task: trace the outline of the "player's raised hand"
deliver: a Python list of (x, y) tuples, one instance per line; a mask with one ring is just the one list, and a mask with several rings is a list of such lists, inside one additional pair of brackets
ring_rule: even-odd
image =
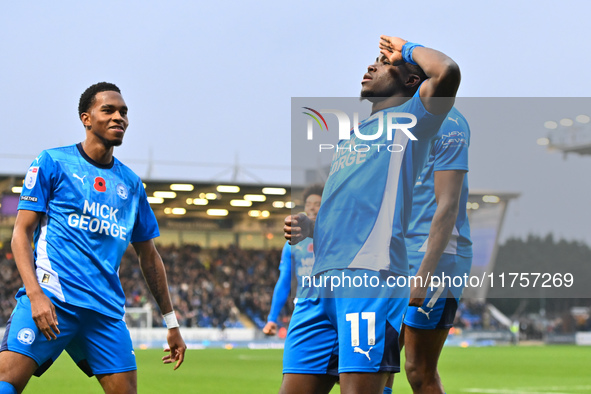
[(402, 51), (403, 46), (408, 42), (398, 37), (392, 37), (384, 35), (381, 35), (379, 45), (380, 53), (384, 55), (389, 61), (392, 64), (403, 62)]
[(163, 364), (168, 364), (172, 363), (176, 361), (176, 365), (173, 367), (175, 371), (183, 363), (184, 359), (185, 352), (187, 347), (180, 333), (180, 330), (177, 326), (177, 328), (168, 329), (167, 340), (169, 347), (163, 350), (170, 353), (162, 358)]
[(277, 334), (278, 325), (276, 323), (272, 322), (267, 322), (265, 326), (262, 331), (265, 335), (272, 336)]
[(313, 234), (313, 222), (303, 213), (297, 213), (299, 214), (287, 216), (285, 220), (284, 231), (285, 238), (289, 241), (289, 245), (294, 245), (300, 242)]
[(58, 321), (54, 306), (50, 299), (42, 292), (28, 295), (31, 303), (32, 317), (41, 333), (49, 340), (56, 339), (58, 334), (60, 334), (60, 330), (58, 328)]

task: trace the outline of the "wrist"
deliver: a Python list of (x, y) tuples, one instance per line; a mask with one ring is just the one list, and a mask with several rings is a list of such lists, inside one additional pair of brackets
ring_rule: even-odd
[(29, 298), (29, 299), (34, 298), (36, 298), (40, 296), (44, 296), (45, 294), (40, 286), (36, 285), (38, 286), (31, 286), (30, 288), (26, 287), (25, 286), (26, 294)]
[(162, 316), (166, 325), (167, 329), (171, 329), (178, 328), (179, 324), (175, 314), (174, 310)]
[(431, 273), (427, 271), (422, 271), (424, 272), (418, 272), (413, 276), (419, 280), (416, 281), (418, 286), (416, 287), (424, 287), (428, 286), (429, 283), (428, 283), (432, 275)]
[(403, 46), (401, 51), (403, 59), (406, 63), (411, 63), (409, 64), (417, 65), (417, 64), (413, 59), (412, 54), (415, 48), (418, 47), (422, 47), (424, 46), (416, 43), (408, 42), (406, 42)]

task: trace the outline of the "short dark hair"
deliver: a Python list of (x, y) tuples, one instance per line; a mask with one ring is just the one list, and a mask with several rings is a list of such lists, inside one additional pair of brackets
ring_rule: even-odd
[(320, 184), (315, 184), (306, 188), (303, 192), (303, 201), (304, 205), (307, 199), (310, 195), (317, 195), (322, 196), (323, 192), (323, 188), (324, 186)]
[(78, 108), (79, 116), (80, 117), (82, 113), (87, 112), (94, 103), (96, 94), (101, 92), (108, 91), (114, 91), (118, 93), (121, 93), (120, 89), (114, 84), (106, 82), (99, 82), (89, 87), (84, 91), (80, 97), (79, 104)]

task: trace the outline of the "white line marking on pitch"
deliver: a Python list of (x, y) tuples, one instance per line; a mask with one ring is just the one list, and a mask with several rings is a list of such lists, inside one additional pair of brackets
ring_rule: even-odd
[(539, 389), (548, 390), (574, 390), (576, 391), (591, 390), (591, 385), (576, 385), (574, 386), (552, 386), (542, 387), (538, 386), (534, 387), (521, 387), (518, 389), (525, 390), (541, 390)]
[(591, 385), (577, 385), (575, 386), (561, 386), (529, 387), (507, 388), (492, 389), (478, 388), (471, 388), (461, 390), (464, 392), (476, 393), (493, 394), (572, 394), (572, 391), (569, 393), (563, 393), (555, 390), (567, 390), (582, 391), (586, 391), (591, 389)]
[(511, 389), (494, 389), (474, 388), (469, 389), (465, 389), (461, 391), (474, 393), (493, 394), (572, 394), (552, 391), (554, 392), (544, 391), (526, 391)]

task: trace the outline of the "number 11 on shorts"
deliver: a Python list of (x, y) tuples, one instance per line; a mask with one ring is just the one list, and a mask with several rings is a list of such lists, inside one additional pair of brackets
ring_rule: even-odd
[[(348, 313), (345, 320), (351, 322), (351, 346), (360, 346), (359, 335), (359, 313)], [(367, 320), (368, 328), (367, 332), (368, 334), (368, 345), (371, 346), (375, 345), (375, 312), (362, 312), (360, 317), (364, 320)]]

